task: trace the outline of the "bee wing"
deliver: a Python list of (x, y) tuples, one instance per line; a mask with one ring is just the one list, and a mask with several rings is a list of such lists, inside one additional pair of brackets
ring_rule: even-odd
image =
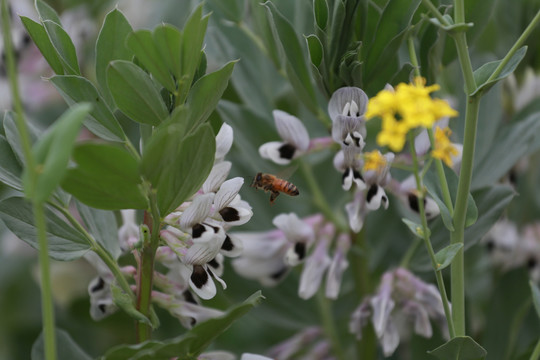
[(277, 172), (275, 176), (279, 178), (284, 180), (288, 180), (294, 173), (298, 168), (298, 165), (291, 165)]

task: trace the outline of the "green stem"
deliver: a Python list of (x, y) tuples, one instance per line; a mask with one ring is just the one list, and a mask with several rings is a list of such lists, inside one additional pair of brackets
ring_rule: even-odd
[(439, 11), (435, 5), (429, 0), (423, 0), (422, 2), (439, 21), (442, 25), (447, 26), (451, 25), (447, 22), (447, 21)]
[(409, 265), (411, 260), (422, 242), (422, 239), (418, 237), (414, 237), (414, 239), (412, 243), (407, 250), (400, 263), (400, 267), (404, 268), (408, 268)]
[(407, 41), (409, 56), (414, 69), (415, 77), (419, 77), (421, 76), (420, 69), (414, 45), (414, 40), (412, 36), (408, 36)]
[(334, 321), (334, 318), (331, 307), (331, 303), (329, 299), (327, 299), (322, 288), (317, 292), (317, 302), (321, 319), (323, 326), (324, 331), (326, 335), (330, 341), (335, 355), (337, 359), (342, 360), (347, 359), (341, 345)]
[[(154, 190), (149, 190), (149, 194), (151, 214), (151, 224), (147, 224), (150, 230), (150, 239), (145, 239), (140, 255), (140, 266), (138, 278), (137, 310), (149, 319), (151, 316), (151, 295), (153, 284), (153, 279), (155, 255), (159, 244), (159, 234), (161, 225), (161, 221), (159, 211), (157, 207), (157, 198)], [(152, 330), (150, 325), (139, 322), (136, 323), (137, 340), (139, 343), (150, 339)]]
[(50, 274), (50, 266), (48, 252), (48, 244), (46, 232), (46, 224), (43, 203), (37, 202), (33, 202), (33, 208), (35, 223), (38, 233), (39, 255), (41, 282), (42, 315), (45, 350), (45, 359), (49, 360), (56, 359), (56, 348), (55, 331), (54, 310)]
[(530, 360), (536, 360), (540, 359), (540, 339), (539, 339), (536, 345), (532, 354), (531, 355)]
[[(441, 159), (434, 159), (435, 164), (437, 173), (441, 187), (444, 202), (449, 211), (451, 216), (453, 216), (453, 204), (450, 193), (449, 188), (444, 169)], [(434, 148), (435, 144), (434, 134), (432, 129), (428, 129), (428, 134), (432, 148)]]
[(454, 23), (458, 24), (463, 23), (465, 22), (465, 18), (464, 1), (462, 0), (455, 0), (454, 3)]
[(495, 70), (491, 75), (486, 82), (489, 82), (497, 78), (518, 49), (522, 46), (527, 38), (532, 32), (536, 26), (540, 23), (540, 9), (533, 19), (518, 39), (505, 56), (501, 61)]
[[(41, 202), (33, 201), (34, 220), (38, 235), (41, 288), (42, 315), (45, 356), (46, 360), (53, 360), (57, 358), (56, 349), (56, 340), (55, 327), (54, 308), (51, 285), (47, 235), (46, 232), (46, 222), (44, 210), (44, 204)], [(1, 7), (2, 27), (6, 68), (9, 80), (15, 113), (15, 121), (17, 128), (25, 161), (25, 170), (29, 175), (29, 181), (31, 185), (35, 184), (38, 175), (36, 169), (36, 163), (32, 153), (32, 148), (28, 129), (25, 121), (22, 103), (20, 96), (15, 59), (11, 37), (10, 18), (8, 6), (6, 0), (2, 0)]]
[(50, 201), (49, 204), (59, 210), (66, 219), (81, 233), (82, 233), (91, 245), (92, 249), (108, 267), (115, 278), (118, 284), (122, 289), (125, 292), (135, 299), (135, 297), (128, 282), (118, 266), (117, 262), (111, 257), (101, 244), (99, 244), (73, 216), (68, 209)]
[(413, 133), (411, 132), (409, 136), (410, 151), (413, 159), (413, 164), (415, 169), (414, 174), (417, 186), (418, 198), (418, 207), (422, 225), (422, 239), (423, 239), (431, 261), (434, 272), (435, 272), (437, 284), (439, 289), (447, 322), (449, 333), (452, 338), (455, 337), (455, 329), (448, 299), (441, 271), (438, 269), (439, 265), (435, 258), (435, 254), (430, 239), (428, 226), (424, 206), (424, 196), (425, 191), (422, 184), (422, 181), (419, 175), (418, 160), (415, 149)]
[(302, 172), (307, 183), (307, 184), (311, 191), (311, 195), (313, 202), (323, 214), (327, 220), (331, 221), (336, 227), (340, 232), (348, 232), (348, 226), (344, 222), (342, 218), (337, 217), (335, 212), (331, 209), (322, 192), (319, 186), (315, 180), (316, 179), (311, 168), (311, 166), (301, 159), (298, 160)]

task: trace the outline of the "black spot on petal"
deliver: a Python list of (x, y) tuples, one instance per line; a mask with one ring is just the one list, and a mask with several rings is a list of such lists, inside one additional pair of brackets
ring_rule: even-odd
[(527, 268), (530, 270), (534, 269), (537, 265), (537, 259), (533, 258), (535, 257), (529, 257), (527, 261)]
[(215, 269), (218, 269), (220, 265), (219, 264), (215, 258), (211, 260), (207, 263), (207, 264)]
[(368, 203), (371, 202), (371, 201), (376, 194), (377, 194), (378, 190), (378, 185), (374, 184), (370, 186), (366, 195), (366, 199)]
[(353, 170), (353, 178), (362, 180), (363, 182), (364, 180), (361, 174), (358, 170)]
[(200, 289), (201, 288), (209, 281), (209, 277), (207, 272), (206, 271), (203, 266), (199, 265), (193, 265), (193, 271), (191, 277), (190, 277), (193, 283), (196, 287)]
[(184, 294), (182, 294), (186, 302), (194, 304), (197, 304), (197, 302), (193, 294), (188, 290), (187, 290), (182, 293)]
[(490, 238), (490, 239), (486, 241), (486, 247), (488, 251), (489, 252), (490, 252), (494, 251), (495, 247), (495, 243), (493, 239)]
[(104, 288), (105, 284), (105, 281), (102, 279), (104, 278), (99, 277), (98, 280), (97, 284), (91, 287), (90, 289), (90, 293), (94, 293), (100, 291)]
[(351, 134), (351, 136), (353, 140), (356, 147), (360, 147), (360, 145), (361, 137), (356, 136), (353, 134)]
[[(419, 205), (418, 198), (417, 196), (413, 194), (409, 194), (408, 197), (408, 203), (410, 208), (414, 211), (418, 213), (419, 213)], [(423, 202), (424, 206), (424, 210), (426, 205), (426, 200), (425, 198)]]
[(287, 268), (285, 267), (283, 267), (276, 272), (270, 275), (270, 278), (277, 281), (278, 280), (280, 280), (286, 274), (287, 270)]
[(227, 251), (231, 251), (234, 249), (234, 245), (229, 236), (227, 234), (226, 237), (221, 247), (222, 250)]
[(286, 159), (292, 159), (296, 151), (296, 147), (293, 145), (286, 143), (285, 143), (278, 149), (281, 158)]
[(216, 226), (212, 226), (212, 228), (216, 234), (219, 233), (220, 228)]
[(99, 311), (104, 314), (106, 313), (107, 308), (106, 304), (102, 304), (104, 303), (98, 305), (98, 307)]
[(294, 247), (294, 251), (298, 256), (299, 260), (300, 260), (304, 259), (306, 251), (306, 244), (301, 242), (297, 242)]
[(190, 318), (190, 324), (192, 327), (196, 325), (196, 323), (197, 323), (195, 318), (191, 317), (193, 318)]
[(202, 236), (202, 235), (206, 230), (206, 228), (201, 224), (195, 224), (192, 229), (192, 237), (194, 238), (198, 238)]
[(351, 171), (351, 168), (346, 168), (342, 176), (342, 183), (345, 183), (345, 180), (349, 175)]
[(230, 207), (226, 207), (219, 211), (219, 212), (222, 217), (224, 221), (229, 222), (236, 221), (240, 220), (239, 214), (237, 210), (234, 208)]

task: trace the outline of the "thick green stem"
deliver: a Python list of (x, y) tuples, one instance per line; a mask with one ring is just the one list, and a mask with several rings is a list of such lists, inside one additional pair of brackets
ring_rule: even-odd
[(311, 197), (314, 203), (321, 212), (322, 212), (326, 219), (332, 222), (340, 232), (348, 232), (348, 226), (346, 225), (341, 217), (336, 216), (336, 213), (331, 209), (315, 179), (316, 179), (311, 168), (309, 164), (300, 159), (299, 161), (300, 168), (311, 192)]
[(317, 292), (317, 301), (323, 327), (324, 331), (330, 342), (333, 349), (333, 353), (337, 359), (342, 360), (346, 360), (347, 358), (344, 352), (340, 342), (339, 336), (337, 332), (333, 314), (330, 300), (326, 297), (322, 288)]
[(423, 0), (422, 2), (439, 21), (442, 25), (446, 26), (450, 25), (440, 12), (438, 10), (436, 6), (429, 0)]
[[(45, 359), (50, 360), (56, 359), (56, 338), (55, 329), (54, 308), (51, 285), (47, 235), (46, 232), (46, 223), (44, 209), (44, 204), (41, 202), (33, 201), (34, 222), (37, 230), (39, 249), (39, 254), (41, 285), (42, 318), (45, 355)], [(2, 28), (3, 36), (5, 61), (7, 73), (9, 80), (15, 113), (15, 123), (18, 131), (25, 162), (25, 170), (29, 175), (29, 182), (34, 185), (37, 177), (36, 163), (32, 153), (32, 148), (29, 134), (25, 120), (21, 98), (20, 97), (16, 65), (11, 37), (10, 18), (8, 6), (6, 0), (2, 0), (1, 5)]]
[[(150, 189), (149, 193), (151, 213), (150, 218), (146, 218), (148, 211), (145, 216), (145, 222), (150, 230), (150, 239), (146, 236), (143, 242), (143, 247), (140, 253), (140, 263), (137, 281), (137, 310), (148, 318), (151, 318), (151, 295), (153, 284), (154, 264), (155, 256), (159, 243), (159, 234), (161, 225), (161, 221), (159, 211), (157, 207), (157, 200), (155, 192)], [(150, 325), (139, 322), (136, 323), (137, 342), (142, 342), (150, 339), (152, 330)]]
[(449, 333), (452, 338), (455, 337), (455, 329), (444, 282), (441, 271), (438, 269), (439, 265), (436, 260), (434, 251), (430, 240), (429, 231), (426, 214), (425, 215), (424, 203), (425, 191), (422, 184), (422, 181), (419, 175), (418, 160), (415, 149), (413, 133), (410, 133), (409, 139), (410, 149), (413, 161), (413, 165), (415, 169), (414, 174), (417, 186), (418, 207), (422, 225), (422, 236), (432, 264), (436, 277), (437, 284), (439, 289), (447, 322)]
[(43, 203), (33, 202), (33, 207), (35, 223), (38, 232), (39, 254), (40, 267), (41, 287), (42, 313), (45, 353), (45, 359), (49, 360), (56, 359), (55, 323), (54, 318), (54, 308), (51, 285), (50, 272), (50, 266), (48, 252), (48, 244), (46, 232), (46, 224)]

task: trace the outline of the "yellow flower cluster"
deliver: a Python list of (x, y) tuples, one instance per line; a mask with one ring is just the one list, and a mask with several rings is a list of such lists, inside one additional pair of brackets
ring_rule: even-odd
[(378, 116), (382, 119), (382, 128), (377, 137), (377, 143), (381, 146), (387, 146), (392, 150), (397, 152), (402, 150), (406, 140), (406, 135), (410, 130), (418, 127), (431, 128), (436, 121), (441, 118), (446, 116), (451, 117), (457, 116), (457, 112), (444, 100), (431, 98), (430, 93), (439, 89), (438, 85), (425, 86), (425, 79), (417, 76), (412, 84), (399, 83), (394, 90), (382, 90), (373, 98), (369, 100), (365, 117), (368, 119)]
[(373, 170), (379, 173), (384, 170), (387, 164), (386, 158), (383, 156), (379, 150), (372, 150), (374, 151), (364, 153), (364, 164), (363, 169), (364, 171)]
[(435, 158), (441, 159), (446, 165), (450, 167), (453, 165), (452, 156), (455, 156), (459, 154), (459, 152), (455, 146), (450, 142), (449, 137), (452, 131), (447, 127), (443, 129), (437, 127), (435, 133), (435, 142), (434, 149), (432, 152), (432, 156)]

